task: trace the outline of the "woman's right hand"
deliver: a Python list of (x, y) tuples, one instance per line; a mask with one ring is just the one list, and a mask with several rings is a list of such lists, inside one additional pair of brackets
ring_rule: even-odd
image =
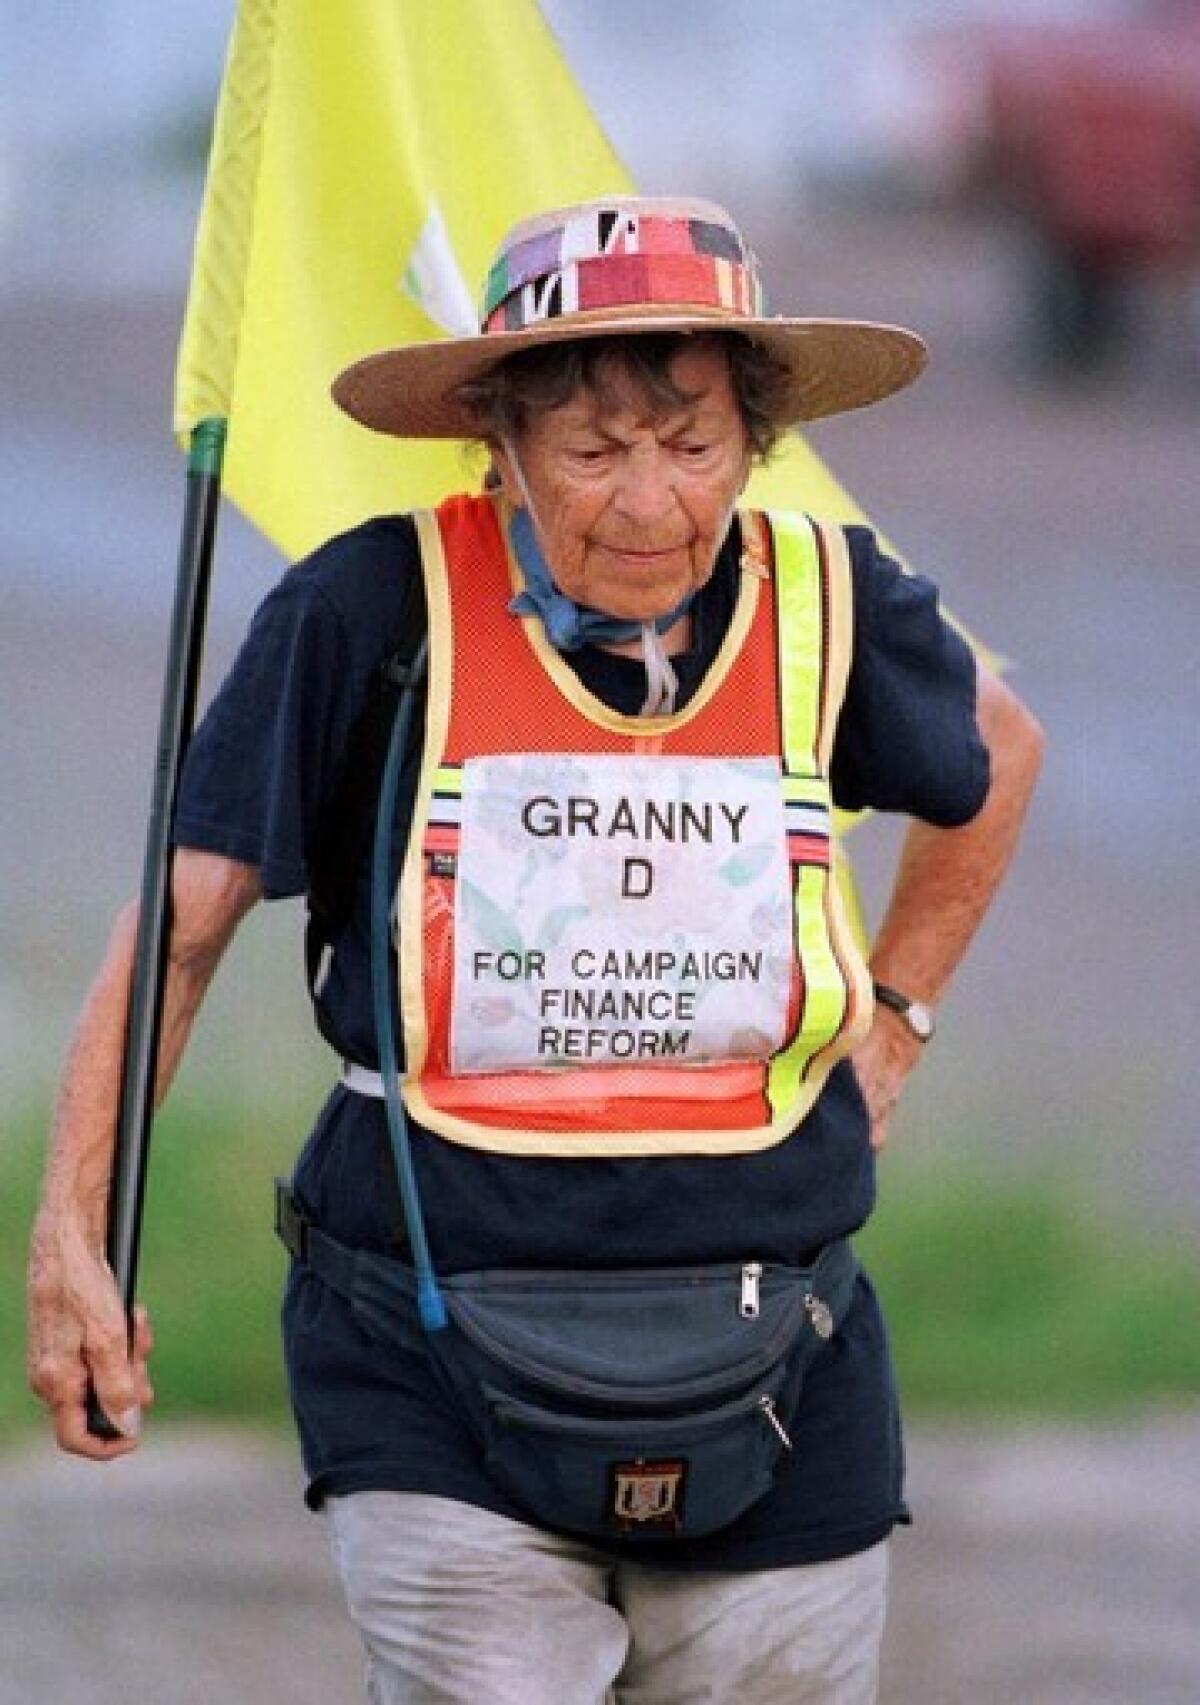
[[(120, 915), (76, 1028), (58, 1097), (42, 1207), (34, 1225), (29, 1269), (28, 1372), (30, 1386), (50, 1410), (58, 1444), (67, 1451), (100, 1460), (126, 1454), (135, 1448), (141, 1412), (153, 1399), (146, 1366), (152, 1343), (146, 1311), (135, 1308), (131, 1333), (120, 1293), (104, 1254), (108, 1199), (137, 934), (137, 907), (129, 905)], [(171, 885), (172, 921), (165, 981), (155, 1101), (166, 1093), (206, 988), (238, 923), (263, 893), (257, 868), (183, 847), (174, 856)], [(105, 1415), (123, 1434), (113, 1441), (89, 1433), (86, 1414), (89, 1382)]]
[[(57, 1443), (66, 1451), (101, 1461), (127, 1454), (136, 1449), (142, 1410), (154, 1400), (146, 1368), (153, 1341), (148, 1316), (139, 1305), (134, 1311), (132, 1341), (121, 1298), (108, 1263), (92, 1247), (73, 1215), (46, 1208), (40, 1213), (34, 1227), (29, 1265), (27, 1362), (29, 1385), (50, 1411)], [(102, 1410), (123, 1435), (110, 1441), (88, 1431), (87, 1402), (89, 1383)]]

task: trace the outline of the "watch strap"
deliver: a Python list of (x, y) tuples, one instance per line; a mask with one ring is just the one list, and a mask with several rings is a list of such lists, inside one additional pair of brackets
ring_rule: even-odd
[(875, 980), (873, 986), (875, 997), (878, 1003), (890, 1009), (902, 1019), (913, 1036), (924, 1045), (934, 1035), (934, 1025), (932, 1012), (928, 1005), (914, 1000), (893, 987)]

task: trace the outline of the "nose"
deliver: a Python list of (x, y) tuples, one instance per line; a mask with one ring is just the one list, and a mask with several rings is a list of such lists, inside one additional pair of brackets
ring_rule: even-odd
[(621, 458), (616, 490), (614, 494), (614, 506), (618, 513), (641, 526), (653, 525), (670, 516), (676, 507), (674, 472), (670, 457), (661, 445), (653, 443), (630, 447)]

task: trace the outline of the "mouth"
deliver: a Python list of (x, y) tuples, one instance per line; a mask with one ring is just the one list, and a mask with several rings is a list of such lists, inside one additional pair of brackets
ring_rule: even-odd
[(623, 547), (614, 545), (607, 545), (602, 547), (612, 556), (635, 565), (652, 565), (676, 557), (688, 548), (683, 543), (671, 546), (653, 549)]

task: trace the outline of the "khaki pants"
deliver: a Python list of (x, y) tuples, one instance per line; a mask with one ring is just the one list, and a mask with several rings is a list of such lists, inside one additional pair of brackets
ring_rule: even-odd
[(375, 1705), (758, 1705), (869, 1705), (875, 1698), (886, 1594), (887, 1544), (831, 1563), (749, 1572), (674, 1573), (610, 1559), (587, 1546), (454, 1500), (406, 1493), (366, 1492), (328, 1500), (331, 1543), (353, 1618), (367, 1649), (368, 1699)]

